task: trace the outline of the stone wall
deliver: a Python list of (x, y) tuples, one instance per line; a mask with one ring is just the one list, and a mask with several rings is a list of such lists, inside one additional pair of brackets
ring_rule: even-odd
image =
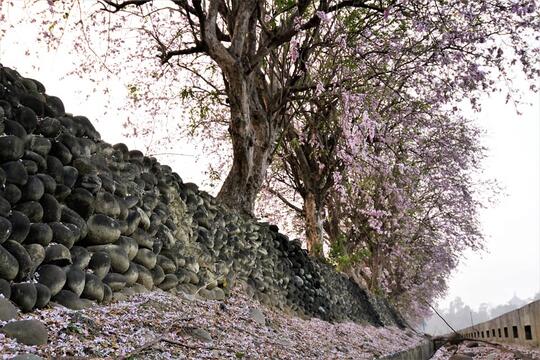
[(46, 94), (44, 86), (38, 81), (21, 77), (15, 70), (0, 66), (0, 293), (26, 311), (46, 306), (50, 300), (78, 310), (95, 302), (106, 303), (133, 293), (157, 288), (199, 295), (211, 299), (223, 299), (234, 284), (243, 284), (247, 292), (264, 303), (303, 314), (333, 321), (347, 320), (364, 321), (379, 325), (402, 325), (400, 318), (385, 301), (371, 295), (329, 266), (310, 259), (298, 241), (291, 241), (274, 226), (241, 216), (219, 204), (214, 198), (190, 183), (183, 183), (181, 177), (170, 168), (136, 150), (129, 150), (125, 144), (110, 145), (103, 140), (87, 118), (66, 113), (60, 99)]

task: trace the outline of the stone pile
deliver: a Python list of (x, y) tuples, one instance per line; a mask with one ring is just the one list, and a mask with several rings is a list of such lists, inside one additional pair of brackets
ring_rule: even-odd
[(51, 300), (72, 309), (80, 309), (95, 303), (106, 303), (132, 294), (157, 288), (167, 291), (178, 291), (211, 299), (223, 299), (235, 283), (243, 283), (250, 295), (267, 304), (328, 320), (346, 320), (366, 321), (378, 325), (401, 324), (401, 320), (383, 300), (373, 297), (343, 275), (309, 257), (298, 241), (291, 241), (274, 226), (245, 217), (225, 207), (195, 185), (185, 182), (169, 167), (123, 144), (110, 145), (103, 140), (87, 118), (66, 113), (61, 99), (47, 95), (41, 82), (20, 76), (16, 71), (0, 65), (0, 293), (26, 312), (45, 307)]

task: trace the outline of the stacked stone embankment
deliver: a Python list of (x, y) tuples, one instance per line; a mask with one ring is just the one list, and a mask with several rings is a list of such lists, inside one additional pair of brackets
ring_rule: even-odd
[(297, 241), (291, 241), (274, 226), (240, 215), (218, 203), (214, 198), (191, 183), (186, 183), (168, 166), (122, 144), (111, 145), (104, 141), (87, 118), (66, 113), (61, 99), (46, 94), (45, 87), (38, 81), (20, 76), (16, 71), (0, 65), (0, 293), (26, 312), (47, 306), (50, 300), (77, 310), (95, 303), (107, 303), (134, 293), (159, 288), (166, 291), (180, 291), (212, 299), (224, 299), (232, 285), (241, 281), (252, 296), (267, 304), (332, 321), (347, 319), (381, 325), (402, 324), (400, 318), (384, 300), (371, 295), (331, 267), (311, 259)]

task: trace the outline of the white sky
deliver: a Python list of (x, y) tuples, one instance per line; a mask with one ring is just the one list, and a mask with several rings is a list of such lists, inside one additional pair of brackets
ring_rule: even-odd
[[(518, 117), (512, 104), (506, 104), (502, 96), (484, 99), (482, 113), (473, 115), (478, 117), (478, 123), (488, 132), (483, 143), (490, 149), (485, 164), (485, 177), (498, 179), (506, 194), (494, 207), (481, 211), (481, 222), (486, 235), (487, 252), (482, 254), (468, 254), (468, 258), (461, 263), (451, 280), (448, 296), (438, 304), (444, 308), (455, 296), (460, 296), (465, 303), (476, 309), (480, 303), (486, 302), (495, 305), (505, 303), (515, 294), (521, 298), (530, 298), (540, 290), (540, 95), (525, 90), (525, 100), (534, 105), (520, 107), (524, 114)], [(38, 44), (21, 45), (16, 43), (29, 29), (20, 26), (10, 31), (0, 44), (0, 63), (18, 70), (23, 76), (32, 77), (42, 82), (47, 89), (47, 93), (61, 97), (68, 111), (89, 117), (108, 143), (126, 142), (130, 148), (136, 148), (138, 143), (135, 139), (124, 139), (121, 134), (123, 113), (103, 117), (103, 95), (90, 93), (91, 89), (90, 82), (83, 79), (61, 79), (70, 65), (70, 60), (64, 49), (51, 53), (39, 49)], [(158, 157), (161, 162), (171, 165), (185, 180), (201, 183), (204, 178), (205, 164), (198, 164), (195, 157), (162, 156)], [(111, 95), (120, 102), (127, 92), (121, 84), (115, 84)], [(185, 143), (180, 143), (174, 152), (192, 154), (196, 151)], [(24, 56), (25, 48), (31, 48), (32, 56)], [(38, 64), (39, 70), (33, 69)]]
[(486, 236), (487, 253), (480, 254), (468, 254), (468, 257), (458, 268), (451, 280), (449, 294), (439, 304), (444, 307), (457, 296), (461, 297), (465, 303), (476, 309), (480, 303), (486, 302), (495, 305), (506, 303), (514, 294), (523, 299), (529, 298), (540, 291), (540, 95), (527, 91), (525, 100), (533, 105), (522, 107), (523, 115), (517, 116), (513, 104), (506, 104), (503, 95), (485, 99), (482, 113), (477, 114), (478, 124), (488, 131), (482, 143), (489, 148), (488, 157), (484, 163), (486, 177), (497, 179), (504, 189), (505, 196), (501, 196), (498, 203), (493, 207), (481, 211), (481, 223)]

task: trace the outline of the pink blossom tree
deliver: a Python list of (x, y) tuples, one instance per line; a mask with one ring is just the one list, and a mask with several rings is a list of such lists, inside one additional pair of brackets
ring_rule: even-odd
[[(283, 168), (274, 169), (267, 186), (304, 220), (306, 230), (312, 226), (308, 217), (308, 207), (295, 205), (290, 195), (296, 193), (301, 195), (303, 204), (310, 202), (305, 195), (309, 187), (317, 200), (317, 214), (323, 215), (314, 231), (318, 231), (316, 243), (309, 244), (310, 238), (306, 236), (308, 247), (316, 254), (321, 251), (324, 237), (330, 246), (330, 258), (342, 270), (374, 292), (383, 293), (406, 310), (426, 307), (414, 299), (431, 299), (442, 294), (446, 287), (446, 279), (465, 249), (482, 249), (482, 236), (478, 228), (477, 212), (481, 204), (472, 176), (478, 169), (484, 151), (479, 144), (479, 130), (453, 110), (444, 111), (410, 99), (402, 102), (390, 101), (385, 106), (377, 93), (363, 96), (364, 107), (357, 112), (359, 116), (347, 117), (334, 116), (334, 126), (326, 128), (316, 121), (303, 121), (303, 133), (289, 138), (281, 148), (278, 157)], [(386, 108), (385, 112), (377, 112), (378, 117), (371, 116), (370, 109)], [(312, 117), (323, 116), (330, 118), (324, 111), (314, 111)]]

